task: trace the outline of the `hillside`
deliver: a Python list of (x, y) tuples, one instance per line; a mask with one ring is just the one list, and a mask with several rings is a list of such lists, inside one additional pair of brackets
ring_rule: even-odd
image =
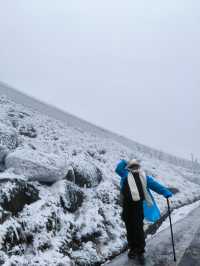
[[(138, 158), (147, 172), (176, 192), (172, 200), (173, 209), (200, 198), (200, 186), (198, 185), (199, 169), (197, 164), (195, 176), (191, 169), (190, 162), (155, 150), (131, 141), (95, 126), (84, 121), (38, 102), (2, 85), (0, 89), (0, 93), (7, 96), (0, 96), (0, 210), (1, 214), (0, 237), (0, 259), (1, 265), (29, 265), (33, 266), (54, 265), (100, 265), (109, 258), (123, 251), (126, 247), (125, 230), (120, 215), (121, 211), (119, 195), (119, 180), (114, 171), (117, 162), (121, 159)], [(155, 195), (163, 215), (166, 211), (166, 203), (164, 198)]]
[(0, 82), (0, 94), (7, 95), (11, 99), (18, 103), (22, 103), (40, 112), (58, 120), (63, 121), (68, 125), (76, 128), (80, 128), (85, 131), (92, 133), (96, 133), (99, 137), (100, 136), (113, 139), (129, 148), (143, 152), (147, 155), (158, 159), (162, 159), (172, 164), (189, 168), (195, 170), (195, 172), (200, 173), (200, 164), (196, 163), (195, 162), (195, 166), (191, 161), (166, 153), (166, 152), (154, 149), (140, 143), (138, 143), (125, 137), (109, 131), (90, 123), (71, 114), (65, 112), (55, 107), (45, 104), (42, 102), (20, 92), (4, 83)]

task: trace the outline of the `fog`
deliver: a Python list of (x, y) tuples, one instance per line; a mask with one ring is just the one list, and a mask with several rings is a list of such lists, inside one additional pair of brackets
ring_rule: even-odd
[(200, 127), (200, 92), (199, 88), (200, 80), (199, 72), (200, 66), (200, 2), (195, 0), (187, 1), (182, 0), (161, 2), (157, 0), (147, 1), (128, 1), (110, 0), (94, 1), (90, 0), (80, 1), (25, 0), (8, 1), (0, 2), (0, 79), (26, 93), (105, 128), (126, 136), (134, 140), (158, 149), (191, 159), (191, 153), (200, 160), (200, 147), (199, 143)]

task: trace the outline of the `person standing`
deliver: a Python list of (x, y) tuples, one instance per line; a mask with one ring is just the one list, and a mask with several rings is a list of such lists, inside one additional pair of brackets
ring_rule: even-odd
[(152, 195), (150, 189), (162, 195), (166, 198), (171, 197), (172, 193), (165, 187), (159, 183), (151, 176), (146, 176), (144, 172), (141, 168), (140, 163), (135, 159), (129, 160), (131, 161), (122, 160), (119, 162), (115, 170), (117, 174), (121, 177), (120, 185), (122, 196), (122, 219), (124, 220), (127, 233), (128, 248), (129, 248), (128, 254), (129, 258), (135, 258), (136, 256), (143, 257), (145, 250), (145, 238), (143, 226), (143, 222), (144, 218), (148, 220), (153, 222), (157, 221), (160, 217), (160, 212)]

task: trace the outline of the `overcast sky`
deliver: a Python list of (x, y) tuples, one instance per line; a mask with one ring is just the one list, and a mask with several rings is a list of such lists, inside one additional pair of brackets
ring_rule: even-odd
[(55, 1), (51, 0), (8, 0), (0, 2), (0, 80), (5, 82), (27, 93), (96, 124), (129, 137), (144, 144), (188, 158), (192, 153), (200, 159), (200, 65), (200, 0), (170, 0), (166, 1), (154, 0), (149, 1), (143, 0), (136, 1), (130, 0), (103, 0), (99, 1), (89, 0), (78, 0), (74, 1), (64, 0)]

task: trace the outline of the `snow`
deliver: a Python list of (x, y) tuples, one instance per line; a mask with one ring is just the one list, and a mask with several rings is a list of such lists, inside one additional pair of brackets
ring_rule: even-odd
[[(172, 224), (174, 224), (178, 222), (188, 216), (189, 213), (193, 210), (199, 207), (200, 205), (200, 201), (197, 201), (197, 202), (187, 205), (178, 209), (175, 209), (171, 214)], [(164, 230), (169, 227), (169, 221), (170, 220), (166, 219), (159, 228), (156, 233), (158, 233)]]
[(12, 168), (14, 174), (26, 176), (28, 180), (36, 180), (46, 182), (53, 182), (57, 181), (65, 176), (67, 172), (65, 165), (65, 160), (53, 154), (48, 154), (25, 148), (18, 148), (7, 156), (5, 162), (7, 169)]
[[(32, 239), (30, 244), (23, 240), (21, 246), (17, 245), (0, 254), (0, 258), (4, 257), (5, 265), (11, 265), (11, 263), (18, 265), (51, 265), (92, 265), (104, 262), (109, 258), (120, 253), (126, 247), (125, 228), (121, 218), (121, 209), (119, 201), (119, 178), (114, 172), (117, 162), (121, 159), (127, 159), (136, 158), (141, 160), (143, 168), (160, 182), (171, 188), (175, 188), (179, 191), (171, 200), (172, 208), (177, 208), (200, 198), (200, 186), (195, 182), (188, 162), (177, 158), (175, 164), (169, 155), (162, 154), (162, 159), (156, 151), (133, 142), (122, 145), (119, 141), (119, 136), (104, 134), (102, 130), (95, 127), (92, 132), (92, 126), (72, 125), (72, 117), (70, 123), (56, 120), (25, 106), (16, 103), (5, 97), (0, 97), (0, 121), (2, 125), (1, 130), (2, 134), (17, 137), (16, 146), (7, 146), (6, 152), (2, 157), (5, 168), (0, 174), (0, 184), (8, 179), (26, 180), (35, 186), (39, 191), (40, 199), (24, 207), (18, 216), (9, 218), (0, 225), (0, 239), (2, 244), (10, 225), (20, 229), (12, 232), (16, 234), (20, 232), (26, 237)], [(159, 195), (154, 195), (163, 215), (167, 210), (166, 199)], [(66, 210), (60, 202), (63, 197), (72, 204), (80, 201), (72, 211)], [(69, 170), (75, 173), (70, 182), (65, 179)], [(175, 220), (189, 210), (184, 208), (181, 215), (174, 212), (173, 216)], [(79, 191), (83, 196), (83, 200), (78, 198)], [(17, 253), (17, 248), (21, 250), (21, 254)]]
[(7, 123), (1, 123), (0, 121), (0, 145), (3, 146), (8, 149), (13, 149), (17, 147), (18, 140), (17, 133), (15, 130), (10, 127), (5, 124)]

